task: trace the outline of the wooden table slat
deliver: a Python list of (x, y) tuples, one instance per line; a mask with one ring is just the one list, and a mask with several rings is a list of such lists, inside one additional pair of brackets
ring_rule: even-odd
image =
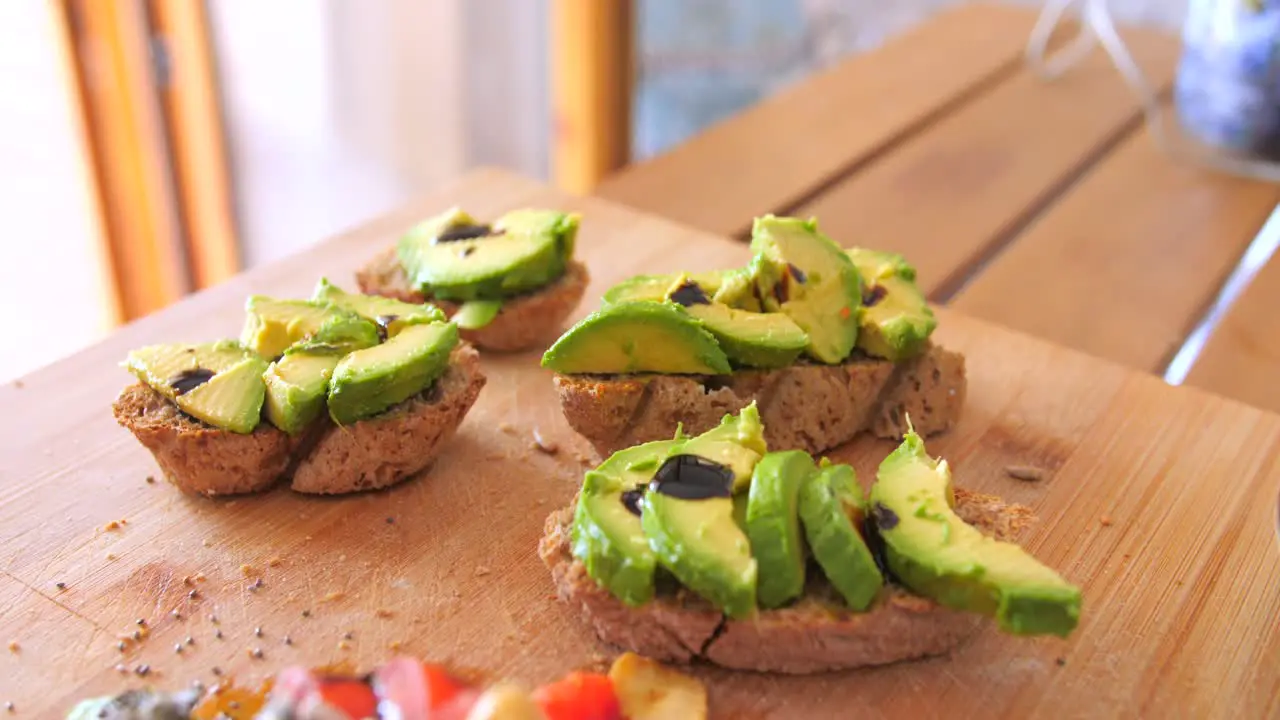
[(1162, 371), (1280, 199), (1280, 186), (1222, 175), (1177, 163), (1158, 149), (1145, 130), (1128, 139), (1047, 210), (950, 302), (951, 308), (1143, 370)]
[(1280, 411), (1280, 254), (1276, 254), (1262, 267), (1212, 332), (1203, 350), (1192, 366), (1186, 380), (1187, 384), (1203, 388), (1271, 410)]
[[(1049, 202), (1131, 129), (1140, 117), (1139, 105), (1104, 53), (1098, 52), (1058, 81), (1047, 82), (1024, 69), (977, 100), (951, 112), (888, 154), (837, 184), (797, 210), (798, 214), (817, 217), (823, 230), (843, 245), (859, 244), (902, 251), (916, 266), (921, 287), (932, 297), (957, 283), (1024, 221)], [(1178, 43), (1163, 34), (1130, 31), (1125, 37), (1135, 57), (1148, 71), (1154, 85), (1159, 89), (1171, 82)]]
[(748, 231), (753, 215), (786, 210), (860, 160), (868, 158), (934, 114), (1018, 62), (1035, 17), (1024, 10), (974, 4), (952, 10), (876, 50), (843, 63), (776, 94), (753, 107), (718, 124), (661, 155), (629, 167), (602, 182), (593, 193), (718, 235), (736, 235)]

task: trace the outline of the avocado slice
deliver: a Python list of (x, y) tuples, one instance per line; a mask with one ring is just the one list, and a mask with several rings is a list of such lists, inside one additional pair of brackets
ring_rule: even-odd
[(791, 364), (808, 345), (808, 336), (785, 314), (749, 312), (711, 301), (703, 288), (682, 274), (668, 293), (668, 300), (683, 307), (687, 313), (698, 319), (717, 340), (729, 359), (742, 366), (766, 368), (784, 367)]
[(498, 299), (541, 287), (563, 274), (568, 259), (572, 256), (580, 219), (579, 215), (548, 210), (524, 209), (506, 213), (491, 225), (483, 225), (457, 207), (426, 220), (414, 227), (399, 240), (397, 246), (398, 259), (413, 284), (436, 297), (453, 300)]
[(409, 303), (391, 298), (346, 292), (326, 278), (321, 278), (313, 292), (312, 302), (324, 303), (357, 315), (375, 324), (382, 339), (393, 337), (405, 327), (411, 325), (446, 321), (445, 314), (434, 305)]
[(461, 329), (470, 330), (477, 330), (490, 324), (499, 313), (502, 307), (502, 302), (495, 300), (472, 300), (462, 304), (452, 318), (453, 322)]
[(747, 537), (734, 520), (733, 470), (696, 455), (682, 453), (669, 456), (659, 468), (642, 499), (641, 526), (658, 561), (686, 587), (709, 601), (731, 618), (746, 618), (754, 612), (756, 605), (757, 566)]
[[(265, 359), (279, 358), (289, 346), (310, 339), (327, 323), (337, 318), (360, 321), (358, 316), (329, 304), (302, 300), (282, 300), (260, 295), (252, 295), (246, 301), (246, 319), (241, 336), (241, 343)], [(367, 330), (376, 343), (377, 329), (370, 323), (364, 321), (368, 326)]]
[(1003, 630), (1018, 635), (1052, 634), (1066, 638), (1077, 625), (1081, 606), (1081, 591), (1016, 544), (995, 540), (969, 525), (955, 513), (951, 474), (947, 462), (928, 456), (922, 437), (909, 429), (901, 445), (881, 463), (870, 496), (874, 521), (883, 541), (888, 568), (910, 589), (951, 608), (971, 611), (994, 617)]
[(611, 374), (644, 372), (702, 374), (728, 374), (731, 369), (727, 358), (713, 336), (696, 320), (671, 303), (638, 301), (606, 306), (586, 317), (563, 335), (546, 351), (541, 362), (542, 366), (564, 374), (593, 373)]
[(641, 526), (640, 499), (644, 485), (625, 489), (616, 483), (615, 478), (596, 471), (586, 473), (571, 529), (571, 553), (583, 563), (588, 574), (599, 584), (627, 605), (637, 606), (649, 601), (653, 596), (656, 559)]
[(805, 582), (805, 557), (798, 510), (800, 489), (816, 471), (812, 458), (802, 450), (767, 453), (755, 467), (749, 491), (746, 516), (746, 531), (759, 568), (757, 595), (760, 606), (766, 608), (778, 608), (802, 594)]
[(452, 322), (410, 325), (381, 345), (353, 352), (344, 356), (333, 370), (328, 401), (330, 416), (336, 424), (343, 425), (373, 416), (427, 389), (446, 370), (451, 352), (459, 340), (458, 329)]
[(737, 309), (757, 313), (763, 312), (764, 308), (756, 294), (753, 273), (748, 268), (725, 271), (718, 288), (713, 288), (703, 285), (707, 292), (712, 293), (712, 302), (722, 304)]
[(824, 461), (817, 472), (808, 477), (801, 488), (799, 500), (799, 513), (811, 551), (828, 580), (841, 594), (850, 608), (861, 612), (870, 607), (885, 583), (873, 555), (861, 534), (865, 513), (865, 502), (853, 468), (845, 464), (833, 465)]
[(923, 294), (915, 282), (915, 270), (901, 255), (859, 248), (852, 248), (845, 251), (859, 271), (863, 282), (863, 300), (859, 315), (860, 330), (856, 345), (869, 354), (896, 362), (918, 355), (937, 326), (937, 321)]
[(818, 230), (816, 221), (767, 215), (756, 219), (753, 225), (751, 247), (753, 258), (750, 266), (763, 309), (768, 312), (780, 312), (791, 318), (808, 336), (807, 355), (821, 362), (831, 364), (843, 362), (854, 348), (858, 335), (858, 309), (861, 303), (861, 281), (857, 270), (843, 250)]
[(732, 474), (732, 491), (736, 494), (745, 491), (751, 483), (755, 466), (767, 450), (757, 406), (754, 401), (736, 414), (726, 414), (718, 426), (685, 441), (670, 451), (699, 456), (727, 468)]
[(606, 290), (602, 297), (602, 305), (607, 305), (635, 301), (662, 301), (674, 283), (682, 276), (686, 276), (709, 293), (715, 293), (721, 285), (723, 279), (734, 271), (710, 271), (698, 273), (681, 273), (657, 275), (637, 275), (620, 282)]
[(144, 383), (169, 399), (182, 411), (214, 427), (242, 434), (252, 433), (260, 422), (265, 393), (263, 374), (267, 367), (266, 361), (237, 342), (226, 340), (213, 343), (152, 345), (132, 350), (123, 365)]
[(291, 349), (269, 366), (263, 377), (266, 384), (265, 417), (272, 425), (291, 435), (295, 435), (303, 430), (320, 415), (324, 408), (333, 372), (341, 358), (340, 354)]

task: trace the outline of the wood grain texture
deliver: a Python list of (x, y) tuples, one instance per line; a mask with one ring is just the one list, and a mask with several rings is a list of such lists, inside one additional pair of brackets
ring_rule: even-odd
[(1273, 411), (1280, 411), (1280, 384), (1276, 381), (1280, 370), (1280, 255), (1274, 255), (1260, 270), (1213, 331), (1186, 378), (1186, 384), (1207, 389)]
[[(535, 683), (612, 657), (568, 609), (552, 599), (548, 574), (535, 555), (545, 514), (570, 500), (580, 481), (586, 445), (570, 433), (556, 406), (550, 379), (533, 353), (484, 358), (490, 382), (455, 441), (426, 476), (384, 492), (333, 499), (303, 497), (284, 490), (224, 502), (188, 498), (143, 478), (157, 473), (147, 453), (111, 421), (108, 404), (129, 377), (114, 364), (138, 343), (235, 334), (246, 293), (303, 294), (322, 273), (350, 286), (352, 270), (422, 215), (455, 202), (482, 216), (529, 203), (583, 211), (580, 249), (594, 276), (589, 298), (627, 274), (730, 266), (746, 261), (747, 248), (598, 200), (572, 198), (502, 173), (480, 172), (421, 202), (298, 256), (255, 270), (131, 325), (85, 352), (0, 389), (0, 451), (0, 640), (20, 643), (19, 653), (0, 653), (0, 696), (32, 716), (54, 715), (85, 693), (112, 692), (141, 681), (111, 670), (117, 662), (151, 664), (154, 681), (173, 688), (209, 675), (214, 664), (249, 681), (290, 662), (320, 663), (345, 659), (364, 669), (388, 657), (395, 642), (406, 652), (446, 661), (484, 677)], [(968, 355), (971, 399), (959, 426), (928, 448), (953, 462), (958, 484), (1032, 505), (1042, 518), (1023, 535), (1027, 548), (1085, 588), (1084, 618), (1071, 640), (1009, 638), (990, 628), (948, 658), (802, 679), (697, 670), (709, 683), (715, 717), (832, 717), (856, 705), (871, 715), (902, 717), (1267, 717), (1280, 710), (1280, 630), (1280, 555), (1273, 508), (1280, 485), (1280, 417), (1187, 388), (1173, 388), (1120, 367), (939, 309), (939, 341)], [(872, 441), (845, 447), (834, 455), (855, 465), (865, 483), (892, 444)], [(151, 637), (119, 653), (116, 636), (133, 632), (138, 617), (147, 618)], [(1044, 468), (1047, 478), (1033, 484), (1006, 477), (1004, 467), (1014, 464)], [(553, 456), (530, 449), (534, 427), (561, 447)], [(201, 573), (193, 599), (182, 578)], [(189, 635), (195, 640), (179, 655), (172, 649)], [(103, 529), (112, 520), (128, 520), (118, 531)]]
[[(1140, 121), (1140, 106), (1105, 54), (1099, 51), (1057, 81), (1045, 82), (1025, 69), (972, 102), (956, 109), (889, 153), (835, 185), (795, 211), (797, 215), (817, 217), (824, 232), (845, 245), (862, 244), (896, 250), (914, 258), (922, 290), (936, 297), (973, 271), (974, 267), (1106, 153)], [(1125, 40), (1158, 89), (1170, 84), (1178, 52), (1177, 41), (1157, 32), (1129, 32)]]
[(952, 10), (874, 51), (852, 59), (773, 95), (750, 109), (721, 122), (667, 152), (609, 177), (593, 191), (596, 195), (636, 207), (715, 234), (736, 235), (748, 231), (753, 216), (790, 207), (855, 164), (869, 158), (941, 110), (1016, 64), (1035, 17), (1025, 10), (975, 5)]
[[(950, 302), (951, 308), (1146, 371), (1162, 371), (1280, 199), (1280, 186), (1228, 176), (1176, 163), (1158, 149), (1144, 130), (1127, 140), (1040, 216)], [(1016, 298), (1035, 298), (1035, 302), (1019, 302)]]

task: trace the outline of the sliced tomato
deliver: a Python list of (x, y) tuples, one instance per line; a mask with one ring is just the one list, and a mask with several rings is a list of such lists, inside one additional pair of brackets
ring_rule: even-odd
[(543, 686), (534, 693), (533, 697), (549, 720), (621, 720), (622, 716), (618, 699), (611, 681), (607, 675), (595, 673), (575, 672), (554, 683)]
[(339, 710), (353, 720), (377, 717), (377, 699), (371, 687), (360, 679), (331, 677), (320, 679), (318, 690), (319, 699), (330, 708)]
[(373, 684), (378, 697), (384, 705), (384, 715), (389, 717), (412, 718), (424, 717), (447, 718), (457, 712), (461, 718), (474, 701), (475, 693), (464, 683), (450, 674), (443, 666), (425, 663), (409, 658), (397, 658), (380, 667), (375, 673)]

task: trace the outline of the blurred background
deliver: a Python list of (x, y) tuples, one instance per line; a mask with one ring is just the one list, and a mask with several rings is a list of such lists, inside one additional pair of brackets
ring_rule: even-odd
[[(9, 0), (0, 4), (0, 205), (6, 222), (5, 259), (0, 264), (0, 381), (25, 373), (100, 338), (111, 329), (249, 267), (288, 255), (432, 189), (473, 166), (494, 164), (583, 193), (608, 169), (655, 154), (845, 56), (871, 49), (959, 0), (274, 0)], [(1117, 21), (1177, 30), (1187, 3), (1177, 0), (1112, 0)], [(627, 78), (609, 109), (582, 108), (575, 85), (612, 81)], [(584, 114), (608, 130), (592, 136), (566, 131), (566, 119)]]

